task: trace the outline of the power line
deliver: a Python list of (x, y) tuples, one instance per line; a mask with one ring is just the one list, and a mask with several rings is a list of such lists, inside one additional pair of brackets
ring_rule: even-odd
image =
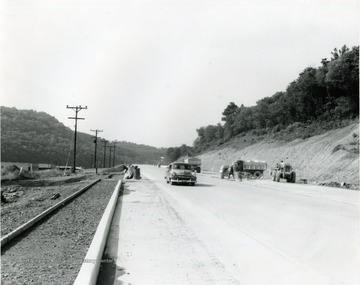
[(72, 172), (75, 173), (76, 169), (76, 151), (77, 133), (77, 120), (84, 120), (84, 118), (79, 118), (77, 113), (83, 109), (87, 109), (87, 106), (83, 107), (81, 105), (79, 106), (71, 107), (67, 105), (66, 109), (73, 109), (75, 112), (75, 117), (68, 117), (68, 119), (74, 119), (75, 121), (75, 126), (74, 143), (74, 155), (73, 164), (73, 168)]

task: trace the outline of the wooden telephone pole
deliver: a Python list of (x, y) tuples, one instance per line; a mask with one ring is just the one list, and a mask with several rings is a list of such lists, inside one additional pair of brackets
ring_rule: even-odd
[(103, 168), (107, 167), (106, 166), (105, 164), (106, 160), (106, 153), (107, 141), (105, 140), (103, 140), (104, 146), (103, 144), (104, 151), (103, 164)]
[(76, 169), (76, 150), (77, 132), (77, 120), (84, 120), (84, 118), (79, 118), (77, 113), (83, 109), (87, 109), (87, 106), (83, 107), (81, 105), (79, 106), (71, 107), (67, 105), (67, 109), (73, 109), (75, 112), (75, 117), (68, 117), (68, 119), (74, 119), (75, 121), (75, 126), (74, 143), (74, 150), (73, 167), (72, 172), (75, 173)]
[(102, 132), (102, 130), (97, 130), (98, 129), (94, 130), (89, 130), (95, 132), (95, 141), (94, 139), (95, 147), (94, 162), (94, 166), (96, 170), (96, 174), (98, 174), (98, 170), (97, 157), (97, 136), (99, 132)]

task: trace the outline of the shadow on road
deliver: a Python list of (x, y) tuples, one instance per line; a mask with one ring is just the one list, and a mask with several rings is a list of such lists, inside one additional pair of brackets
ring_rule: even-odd
[(185, 187), (192, 188), (196, 187), (194, 188), (199, 187), (212, 187), (216, 185), (201, 183), (198, 184), (195, 184), (195, 186), (191, 186), (187, 184), (174, 184), (170, 186), (175, 187)]
[(211, 187), (216, 186), (211, 184), (198, 183), (200, 184), (196, 184), (195, 187)]

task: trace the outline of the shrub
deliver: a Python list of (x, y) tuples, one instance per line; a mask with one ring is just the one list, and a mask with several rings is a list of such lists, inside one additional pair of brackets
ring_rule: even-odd
[(293, 132), (297, 130), (298, 129), (303, 127), (303, 124), (299, 122), (296, 122), (292, 124), (287, 127), (286, 130), (288, 132)]
[(345, 148), (341, 145), (337, 145), (337, 147), (336, 145), (332, 152), (333, 153), (337, 152), (337, 151)]

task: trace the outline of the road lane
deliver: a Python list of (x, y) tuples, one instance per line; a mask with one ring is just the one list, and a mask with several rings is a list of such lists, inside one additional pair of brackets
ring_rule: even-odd
[[(134, 284), (170, 284), (174, 285), (193, 284), (197, 285), (214, 284), (222, 285), (233, 284), (240, 284), (224, 267), (221, 263), (183, 220), (172, 206), (170, 201), (152, 180), (143, 176), (143, 179), (126, 181), (124, 193), (122, 197), (121, 210), (115, 215), (112, 229), (106, 247), (105, 256), (110, 259), (116, 260), (116, 269), (114, 273), (107, 272), (108, 275), (115, 274), (113, 280), (105, 282), (101, 280), (100, 284), (114, 284), (119, 285)], [(114, 233), (118, 234), (116, 238)]]
[[(167, 263), (175, 258), (185, 264), (188, 256), (197, 264), (203, 264), (209, 278), (202, 280), (195, 265), (190, 262), (179, 273), (176, 279), (180, 285), (184, 280), (191, 284), (224, 284), (224, 280), (246, 284), (359, 284), (359, 216), (359, 192), (297, 184), (277, 183), (270, 181), (247, 181), (239, 182), (218, 179), (216, 175), (198, 175), (198, 185), (194, 187), (188, 186), (169, 186), (163, 177), (165, 170), (150, 166), (141, 166), (142, 176), (147, 179), (148, 184), (145, 188), (151, 187), (142, 193), (136, 192), (139, 197), (145, 196), (152, 199), (153, 211), (151, 215), (145, 211), (144, 215), (151, 217), (161, 208), (167, 209), (167, 227), (162, 233), (167, 231), (174, 232), (184, 231), (171, 242), (166, 239), (162, 241), (162, 249), (167, 248), (167, 252), (154, 250), (154, 240), (149, 241), (147, 231), (141, 231), (137, 247), (143, 247), (141, 252), (145, 252), (152, 248), (151, 254), (155, 254)], [(167, 284), (160, 281), (175, 268), (166, 266), (144, 282), (133, 282), (140, 279), (131, 278), (131, 284)], [(121, 248), (119, 248), (119, 264), (128, 262), (136, 272), (138, 259), (125, 260)], [(158, 234), (161, 222), (148, 221)], [(134, 230), (132, 226), (122, 221), (120, 227), (127, 231)], [(185, 280), (179, 277), (190, 273), (193, 279)], [(170, 252), (177, 252), (176, 256), (166, 255)], [(180, 244), (181, 251), (173, 249)], [(208, 260), (213, 260), (214, 264), (209, 264)], [(136, 221), (141, 225), (141, 218)], [(144, 184), (145, 180), (135, 186)], [(204, 249), (201, 253), (198, 248)]]

